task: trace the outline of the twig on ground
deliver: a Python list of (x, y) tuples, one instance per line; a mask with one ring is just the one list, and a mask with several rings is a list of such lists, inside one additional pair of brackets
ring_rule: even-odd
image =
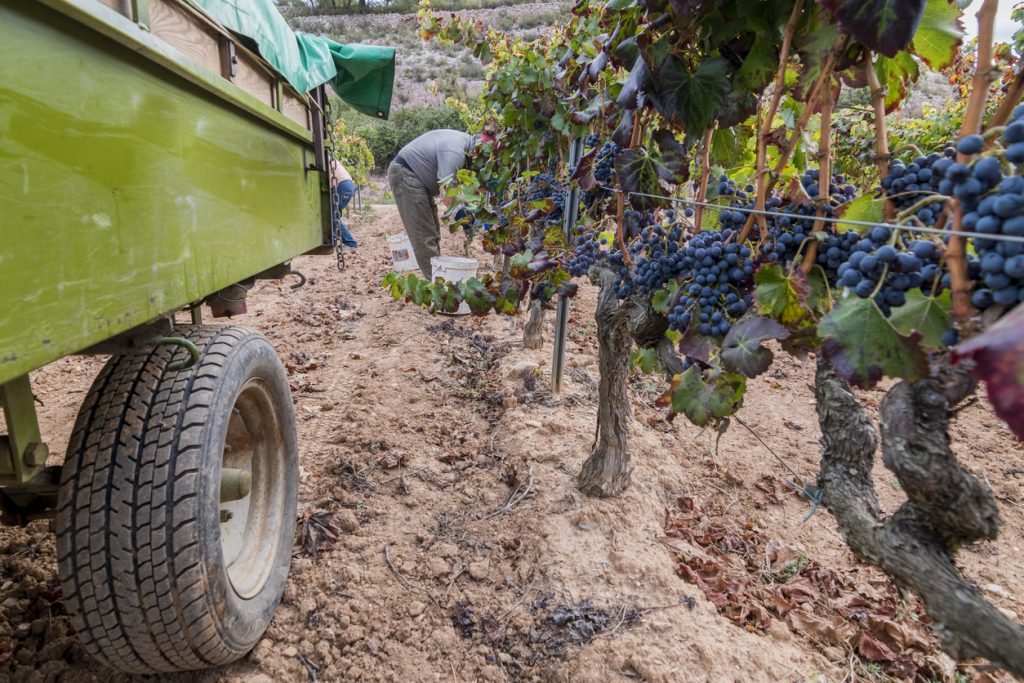
[(388, 546), (386, 544), (383, 546), (385, 559), (389, 568), (404, 585), (411, 590), (419, 592), (427, 596), (438, 609), (444, 611), (441, 605), (429, 590), (412, 584), (409, 580), (404, 577), (394, 564), (390, 558)]
[(531, 466), (522, 482), (509, 496), (504, 505), (476, 521), (482, 522), (495, 517), (506, 514), (515, 506), (523, 501), (530, 493), (532, 489), (534, 481), (533, 471)]

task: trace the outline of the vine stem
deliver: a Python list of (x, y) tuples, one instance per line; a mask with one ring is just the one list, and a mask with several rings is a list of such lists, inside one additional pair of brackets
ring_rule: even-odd
[[(993, 78), (992, 69), (993, 36), (998, 0), (985, 0), (977, 13), (978, 24), (977, 57), (971, 92), (960, 132), (961, 136), (980, 132), (984, 107)], [(945, 256), (949, 264), (954, 316), (963, 323), (975, 312), (970, 300), (970, 281), (968, 276), (965, 239), (961, 234), (963, 209), (958, 200), (953, 200), (951, 235)], [(957, 154), (957, 161), (964, 162), (968, 161), (968, 155)]]
[(989, 124), (989, 128), (997, 127), (1005, 125), (1009, 120), (1010, 115), (1024, 96), (1024, 71), (1018, 71), (1008, 88), (1002, 101), (993, 116)]
[[(874, 64), (874, 55), (869, 51), (865, 58), (865, 71), (874, 110), (876, 135), (876, 159), (880, 181), (888, 175), (891, 157), (889, 149), (885, 105), (885, 92), (879, 80)], [(891, 198), (885, 197), (883, 215), (888, 222), (892, 219), (896, 211), (896, 207)]]
[(711, 172), (710, 152), (715, 125), (713, 124), (707, 128), (704, 136), (701, 160), (701, 174), (700, 183), (698, 191), (697, 201), (702, 203), (696, 206), (695, 211), (694, 223), (696, 232), (702, 231), (702, 222), (704, 207), (702, 204), (706, 201), (707, 189)]
[[(756, 178), (757, 186), (755, 208), (761, 212), (765, 209), (767, 194), (767, 140), (785, 88), (785, 74), (794, 35), (803, 7), (803, 0), (796, 0), (793, 9), (785, 27), (782, 46), (771, 98), (768, 105), (763, 112), (757, 139)], [(758, 220), (762, 235), (762, 240), (766, 236), (767, 228), (765, 217), (760, 214), (749, 214), (743, 227), (738, 242), (741, 243), (746, 240), (753, 226), (754, 221)]]
[[(617, 192), (616, 240), (623, 256), (624, 263), (631, 268), (633, 267), (632, 260), (628, 253), (624, 240), (624, 194), (621, 189)], [(636, 148), (642, 135), (642, 130), (644, 126), (643, 111), (639, 110), (636, 115), (636, 119), (632, 133), (629, 148), (632, 150)]]
[[(821, 231), (824, 225), (823, 218), (830, 199), (831, 179), (831, 160), (832, 117), (834, 102), (834, 92), (830, 80), (827, 86), (822, 89), (820, 100), (820, 121), (819, 144), (819, 185), (817, 218), (813, 226), (813, 234)], [(808, 247), (801, 265), (801, 271), (806, 274), (810, 272), (815, 263), (820, 240), (815, 239)]]
[[(792, 131), (766, 184), (765, 196), (771, 193), (775, 183), (781, 175), (795, 150), (798, 141), (802, 135), (814, 112), (814, 104), (820, 95), (821, 90), (824, 84), (829, 81), (836, 59), (836, 54), (833, 50), (828, 56), (823, 66), (822, 72), (810, 89), (803, 111), (795, 123)], [(755, 214), (750, 215), (737, 240), (741, 243), (747, 239), (752, 228)]]

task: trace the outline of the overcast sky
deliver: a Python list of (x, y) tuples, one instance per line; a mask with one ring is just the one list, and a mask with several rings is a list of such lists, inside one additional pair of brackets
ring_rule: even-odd
[[(1016, 0), (1000, 0), (995, 25), (994, 37), (996, 41), (1009, 42), (1014, 32), (1018, 29), (1019, 25), (1012, 21), (1010, 15)], [(968, 38), (977, 36), (977, 20), (975, 15), (982, 4), (982, 0), (974, 0), (964, 12), (963, 20)]]

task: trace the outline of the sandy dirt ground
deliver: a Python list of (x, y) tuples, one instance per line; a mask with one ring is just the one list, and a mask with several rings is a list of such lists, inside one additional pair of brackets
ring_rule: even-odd
[[(593, 287), (585, 283), (572, 307), (564, 391), (553, 396), (549, 384), (553, 313), (547, 313), (544, 348), (527, 350), (521, 344), (524, 317), (441, 317), (393, 300), (377, 284), (390, 265), (384, 236), (401, 230), (394, 207), (377, 204), (351, 224), (362, 245), (340, 273), (329, 256), (296, 259), (309, 284), (293, 292), (286, 282), (260, 282), (251, 294), (248, 315), (234, 322), (260, 330), (273, 341), (290, 372), (301, 446), (300, 519), (331, 520), (340, 537), (311, 557), (298, 542), (284, 599), (262, 641), (248, 657), (223, 669), (166, 678), (183, 681), (682, 681), (1003, 680), (942, 656), (917, 599), (901, 593), (878, 571), (853, 559), (827, 511), (817, 511), (792, 485), (796, 473), (813, 482), (817, 469), (819, 431), (813, 405), (812, 364), (782, 357), (771, 372), (753, 381), (743, 408), (725, 433), (669, 422), (653, 403), (664, 386), (661, 378), (633, 374), (632, 485), (617, 499), (583, 497), (573, 483), (594, 439), (597, 375)], [(129, 681), (94, 664), (76, 643), (61, 604), (50, 525), (41, 520), (23, 528), (0, 528), (0, 681)], [(965, 573), (1007, 614), (1024, 616), (1024, 461), (1020, 447), (982, 400), (958, 414), (952, 428), (957, 454), (996, 491), (1007, 525), (997, 542), (971, 545), (958, 555)], [(43, 429), (55, 454), (63, 453), (77, 409), (104, 359), (74, 356), (34, 373)], [(884, 508), (892, 511), (902, 500), (897, 481), (880, 464), (875, 477)], [(864, 392), (865, 404), (875, 407), (883, 392)], [(450, 239), (448, 251), (461, 250), (461, 240)]]

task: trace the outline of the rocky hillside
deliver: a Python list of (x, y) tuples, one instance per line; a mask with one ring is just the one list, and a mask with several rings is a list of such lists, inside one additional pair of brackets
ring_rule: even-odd
[[(292, 16), (289, 21), (296, 30), (325, 35), (340, 42), (395, 46), (398, 50), (394, 106), (399, 107), (440, 103), (450, 96), (462, 98), (479, 92), (484, 74), (483, 65), (466, 50), (457, 45), (443, 46), (434, 41), (425, 44), (417, 35), (416, 14), (383, 13), (381, 14)], [(532, 39), (550, 28), (573, 4), (564, 0), (553, 2), (538, 2), (491, 9), (465, 10), (458, 13), (480, 21), (485, 25)]]

